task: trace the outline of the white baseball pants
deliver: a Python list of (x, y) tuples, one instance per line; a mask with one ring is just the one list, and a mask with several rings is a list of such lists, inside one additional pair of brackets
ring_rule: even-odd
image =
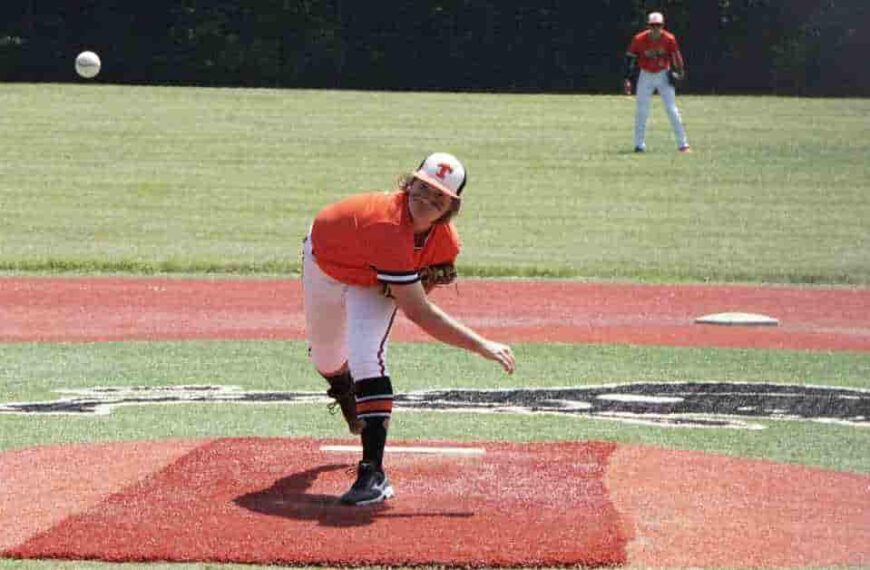
[(655, 74), (641, 69), (636, 88), (636, 108), (634, 142), (636, 148), (645, 149), (645, 131), (649, 114), (650, 104), (654, 92), (658, 90), (664, 105), (677, 141), (678, 148), (688, 146), (687, 138), (676, 102), (675, 88), (668, 82), (666, 69)]
[(310, 359), (315, 368), (324, 376), (330, 376), (342, 370), (346, 363), (354, 380), (389, 376), (386, 361), (389, 334), (397, 309), (393, 300), (384, 296), (378, 286), (365, 287), (344, 284), (325, 274), (315, 262), (310, 237), (305, 240), (303, 247), (303, 273), (302, 278), (303, 300)]

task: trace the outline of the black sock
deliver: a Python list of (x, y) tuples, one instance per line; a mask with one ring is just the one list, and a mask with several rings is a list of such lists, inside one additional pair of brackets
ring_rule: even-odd
[(378, 471), (383, 471), (383, 458), (393, 401), (393, 391), (391, 381), (388, 375), (357, 380), (355, 387), (355, 394), (358, 416), (364, 424), (361, 434), (363, 450), (363, 461), (372, 463)]
[(377, 471), (383, 471), (383, 457), (387, 435), (387, 431), (385, 423), (387, 418), (379, 417), (371, 417), (365, 419), (365, 426), (362, 431), (361, 436), (363, 451), (363, 461), (372, 463), (375, 467)]

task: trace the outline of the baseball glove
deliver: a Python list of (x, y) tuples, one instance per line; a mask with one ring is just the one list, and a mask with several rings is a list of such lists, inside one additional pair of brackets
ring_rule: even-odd
[[(424, 267), (419, 270), (420, 281), (426, 293), (428, 293), (437, 286), (449, 285), (455, 281), (457, 277), (457, 272), (453, 263), (443, 263)], [(389, 284), (383, 284), (382, 289), (383, 295), (389, 298), (393, 297)]]
[(453, 263), (444, 263), (429, 266), (422, 268), (419, 272), (421, 282), (426, 292), (431, 291), (434, 287), (439, 286), (448, 285), (454, 282), (457, 276), (457, 272)]
[(669, 83), (673, 86), (677, 85), (683, 78), (684, 74), (676, 71), (670, 68), (667, 72), (667, 79)]

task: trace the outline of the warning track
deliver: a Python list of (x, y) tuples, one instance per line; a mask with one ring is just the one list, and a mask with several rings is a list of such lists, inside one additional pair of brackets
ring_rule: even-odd
[[(506, 342), (558, 342), (785, 349), (870, 351), (870, 290), (861, 289), (769, 286), (645, 285), (559, 281), (464, 280), (457, 286), (436, 291), (433, 298), (440, 306), (480, 332)], [(0, 342), (89, 342), (127, 340), (238, 339), (302, 339), (305, 333), (299, 280), (132, 278), (88, 278), (0, 278)], [(780, 326), (768, 327), (701, 325), (693, 323), (698, 316), (723, 312), (747, 312), (768, 315), (779, 320)], [(428, 341), (428, 337), (413, 325), (399, 317), (393, 339), (400, 341)]]

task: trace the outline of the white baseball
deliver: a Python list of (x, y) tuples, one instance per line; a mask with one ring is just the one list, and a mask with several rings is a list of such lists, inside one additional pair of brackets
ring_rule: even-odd
[(99, 73), (101, 66), (101, 61), (98, 55), (91, 51), (83, 51), (76, 56), (75, 65), (76, 72), (83, 78), (93, 78)]

